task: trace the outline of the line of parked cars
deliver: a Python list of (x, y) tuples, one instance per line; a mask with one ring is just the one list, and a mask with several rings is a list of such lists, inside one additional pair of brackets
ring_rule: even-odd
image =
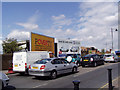
[[(74, 73), (78, 72), (78, 66), (82, 65), (81, 66), (83, 67), (88, 66), (93, 66), (95, 67), (99, 65), (104, 65), (104, 62), (116, 62), (120, 61), (120, 57), (116, 55), (112, 54), (99, 55), (97, 54), (88, 54), (82, 57), (81, 58), (80, 54), (60, 54), (59, 57), (53, 58), (49, 58), (41, 59), (36, 61), (31, 65), (29, 65), (29, 75), (32, 75), (36, 77), (43, 76), (47, 76), (51, 78), (52, 79), (53, 79), (57, 78), (57, 74), (58, 75), (71, 72)], [(5, 74), (1, 72), (0, 73), (0, 80), (2, 84), (2, 88), (8, 85), (9, 79), (6, 74)]]

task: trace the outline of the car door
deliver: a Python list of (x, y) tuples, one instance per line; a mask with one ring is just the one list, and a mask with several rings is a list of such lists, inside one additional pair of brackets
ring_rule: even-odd
[(54, 59), (52, 62), (54, 68), (57, 72), (57, 74), (62, 74), (63, 72), (63, 68), (64, 70), (63, 65), (60, 59)]
[(64, 59), (60, 60), (62, 61), (64, 69), (64, 73), (66, 73), (71, 72), (72, 66), (71, 66), (69, 62), (68, 64), (68, 61)]

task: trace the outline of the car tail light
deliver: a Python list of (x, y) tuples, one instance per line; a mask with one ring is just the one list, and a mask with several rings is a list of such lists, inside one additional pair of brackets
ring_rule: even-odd
[(25, 68), (27, 68), (27, 63), (25, 63)]
[(90, 58), (90, 61), (93, 61), (93, 58)]
[(106, 58), (105, 56), (104, 59)]
[(114, 60), (114, 55), (113, 58)]
[(31, 69), (31, 65), (29, 65), (29, 69)]
[(45, 65), (43, 65), (40, 67), (40, 71), (41, 70), (45, 69)]
[(81, 60), (82, 62), (82, 57)]
[(71, 62), (74, 63), (75, 65), (75, 62)]

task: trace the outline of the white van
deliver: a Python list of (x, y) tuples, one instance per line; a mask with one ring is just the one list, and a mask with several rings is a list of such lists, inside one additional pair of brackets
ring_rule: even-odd
[(32, 62), (34, 62), (39, 59), (50, 58), (49, 56), (49, 52), (47, 51), (30, 51), (28, 52), (17, 52), (13, 53), (13, 71), (15, 72), (19, 72), (21, 74), (26, 74), (24, 73), (30, 74), (28, 73), (29, 67), (30, 65), (34, 63)]

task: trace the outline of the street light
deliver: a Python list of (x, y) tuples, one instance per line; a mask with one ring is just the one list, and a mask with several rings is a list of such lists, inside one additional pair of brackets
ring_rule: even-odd
[(113, 30), (111, 27), (111, 31), (112, 41), (112, 51), (113, 49), (113, 31), (119, 31), (117, 29)]

